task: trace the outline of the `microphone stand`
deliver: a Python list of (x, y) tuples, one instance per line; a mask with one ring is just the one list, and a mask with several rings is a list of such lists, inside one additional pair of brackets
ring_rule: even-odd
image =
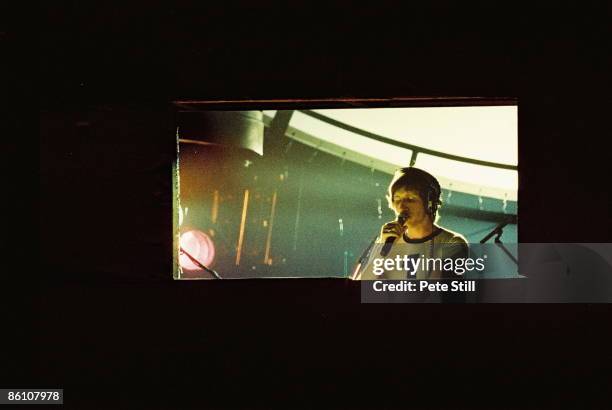
[(364, 251), (361, 256), (358, 260), (358, 263), (355, 269), (351, 278), (356, 279), (361, 272), (362, 264), (368, 260), (372, 249), (378, 236), (379, 235), (375, 235), (368, 246)]
[[(360, 273), (361, 269), (363, 263), (369, 259), (372, 249), (379, 235), (375, 235), (369, 245), (358, 260), (358, 263), (352, 275), (352, 279), (356, 279)], [(385, 248), (392, 246), (393, 242), (398, 238), (393, 238), (390, 242), (389, 239), (391, 238), (387, 238), (387, 240), (384, 244), (381, 250), (381, 256), (386, 256), (389, 250)], [(409, 215), (406, 211), (401, 213), (397, 217), (397, 222), (403, 225), (409, 216)]]
[(222, 279), (220, 275), (215, 271), (213, 269), (209, 268), (200, 262), (194, 257), (187, 252), (184, 248), (180, 247), (180, 251), (184, 253), (192, 262), (201, 268), (205, 271), (211, 274), (217, 279)]
[(503, 228), (507, 225), (511, 223), (516, 223), (518, 217), (512, 216), (505, 221), (499, 224), (488, 234), (480, 241), (480, 244), (483, 244), (488, 241), (491, 237), (495, 236), (494, 242), (499, 246), (514, 263), (518, 266), (518, 260), (510, 253), (501, 240), (501, 237), (503, 233)]

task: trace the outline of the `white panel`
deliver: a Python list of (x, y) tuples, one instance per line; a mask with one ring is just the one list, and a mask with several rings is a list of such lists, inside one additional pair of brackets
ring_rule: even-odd
[(313, 118), (299, 112), (295, 112), (292, 118), (290, 125), (312, 136), (316, 137), (322, 141), (328, 142), (340, 147), (346, 148), (361, 154), (396, 165), (397, 167), (408, 166), (410, 162), (412, 151), (408, 149), (405, 149), (393, 146), (361, 136)]
[(315, 110), (317, 112), (347, 124), (391, 139), (455, 155), (492, 162), (514, 165), (518, 165), (517, 106), (489, 106), (487, 107), (427, 107)]
[(415, 166), (423, 169), (429, 172), (438, 178), (443, 188), (451, 189), (476, 195), (492, 197), (516, 201), (517, 199), (518, 181), (518, 175), (517, 171), (488, 167), (456, 161), (424, 154), (418, 154)]

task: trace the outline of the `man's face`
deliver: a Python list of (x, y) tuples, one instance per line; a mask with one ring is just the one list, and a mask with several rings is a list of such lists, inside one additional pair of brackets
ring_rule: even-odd
[(418, 192), (418, 191), (411, 189), (406, 189), (405, 187), (401, 187), (395, 191), (392, 198), (392, 207), (396, 214), (398, 215), (403, 212), (407, 213), (408, 215), (406, 222), (411, 224), (418, 223), (425, 221), (429, 216), (425, 209), (425, 205)]

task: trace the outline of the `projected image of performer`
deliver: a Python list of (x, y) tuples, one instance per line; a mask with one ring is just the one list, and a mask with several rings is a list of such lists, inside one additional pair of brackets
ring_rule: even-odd
[[(353, 279), (371, 280), (378, 279), (460, 279), (454, 272), (440, 266), (444, 260), (468, 257), (469, 251), (467, 242), (462, 235), (437, 225), (436, 220), (441, 203), (441, 188), (436, 178), (424, 170), (412, 167), (408, 167), (397, 170), (389, 186), (387, 195), (388, 205), (395, 212), (396, 219), (383, 225), (373, 247), (362, 264), (354, 273)], [(393, 259), (402, 258), (407, 254), (414, 263), (401, 269), (385, 269), (380, 263), (381, 259)]]

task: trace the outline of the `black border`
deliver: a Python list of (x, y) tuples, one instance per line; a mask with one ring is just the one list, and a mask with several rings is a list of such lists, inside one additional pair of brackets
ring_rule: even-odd
[[(66, 389), (65, 408), (100, 408), (150, 403), (149, 407), (312, 406), (342, 407), (539, 408), (606, 408), (609, 401), (609, 305), (398, 305), (360, 306), (358, 284), (334, 280), (179, 283), (170, 280), (171, 264), (153, 262), (171, 236), (170, 202), (165, 194), (155, 198), (158, 204), (129, 219), (113, 201), (120, 196), (130, 208), (141, 208), (172, 166), (162, 134), (148, 137), (149, 144), (128, 162), (120, 160), (145, 140), (119, 139), (98, 148), (104, 158), (118, 158), (91, 180), (74, 172), (64, 150), (69, 136), (53, 134), (58, 144), (40, 144), (41, 162), (65, 171), (70, 183), (99, 201), (86, 203), (98, 218), (92, 228), (106, 233), (111, 241), (100, 259), (120, 261), (110, 270), (66, 264), (86, 246), (64, 231), (50, 230), (49, 216), (60, 215), (62, 206), (74, 206), (74, 194), (60, 173), (40, 175), (41, 192), (55, 192), (60, 197), (40, 196), (40, 286), (22, 285), (35, 309), (32, 368), (13, 354), (3, 373), (6, 387), (52, 386)], [(539, 3), (520, 8), (513, 4), (377, 4), (378, 8), (338, 2), (323, 7), (258, 3), (238, 7), (197, 2), (108, 4), (67, 2), (43, 5), (39, 90), (40, 110), (59, 119), (78, 119), (91, 108), (161, 113), (176, 100), (253, 100), (270, 99), (389, 98), (407, 96), (513, 96), (519, 101), (519, 130), (521, 242), (609, 242), (610, 198), (605, 178), (608, 173), (609, 153), (602, 148), (609, 134), (608, 6), (603, 3)], [(111, 170), (125, 172), (139, 169), (138, 191), (124, 189)], [(149, 220), (162, 221), (146, 235), (126, 239), (119, 232), (136, 230)], [(64, 230), (74, 229), (80, 220), (67, 221)], [(12, 28), (2, 38), (15, 38)], [(101, 391), (114, 393), (102, 399)]]

